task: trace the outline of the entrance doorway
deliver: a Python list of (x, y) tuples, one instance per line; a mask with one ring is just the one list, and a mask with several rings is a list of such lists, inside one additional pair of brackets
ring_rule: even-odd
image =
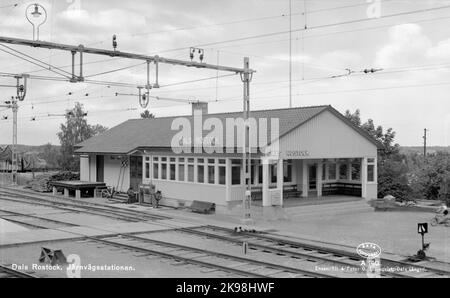
[(137, 191), (139, 186), (142, 182), (143, 176), (143, 170), (142, 165), (143, 161), (142, 156), (131, 156), (130, 159), (130, 186), (133, 190)]
[(96, 158), (96, 182), (104, 182), (104, 156), (102, 155), (97, 155)]
[(308, 186), (310, 191), (312, 190), (316, 190), (317, 186), (317, 165), (315, 164), (308, 166)]

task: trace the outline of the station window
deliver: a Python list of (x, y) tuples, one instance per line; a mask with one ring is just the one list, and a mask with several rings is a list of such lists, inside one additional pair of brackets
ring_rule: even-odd
[(258, 183), (261, 184), (263, 183), (263, 168), (262, 164), (259, 164), (258, 169), (259, 170)]
[(197, 165), (197, 182), (200, 183), (204, 183), (204, 165)]
[(328, 165), (324, 163), (322, 166), (322, 179), (323, 181), (326, 180), (326, 170)]
[(252, 160), (251, 163), (251, 184), (255, 184), (256, 182), (255, 180), (256, 176), (256, 172), (257, 166), (256, 162), (257, 162), (256, 160)]
[(172, 162), (169, 167), (170, 173), (170, 180), (176, 180), (176, 164), (172, 164)]
[(233, 159), (232, 162), (232, 173), (231, 171), (232, 177), (232, 185), (240, 185), (241, 183), (241, 164), (242, 164), (241, 160), (235, 159)]
[(187, 166), (188, 172), (187, 174), (189, 183), (190, 182), (194, 182), (194, 159), (192, 158), (188, 158), (188, 164)]
[(328, 180), (335, 180), (336, 178), (336, 164), (334, 163), (328, 165), (329, 172), (328, 173)]
[(289, 161), (283, 161), (283, 177), (284, 175), (283, 181), (286, 182), (292, 182), (292, 160), (287, 160)]
[(185, 159), (183, 158), (179, 158), (178, 161), (178, 181), (180, 181), (184, 182), (185, 180), (185, 165), (184, 163)]
[(149, 162), (145, 162), (145, 178), (148, 179), (150, 178), (150, 164)]
[(360, 179), (361, 165), (358, 163), (352, 163), (351, 176), (351, 180), (355, 181), (359, 181)]
[(153, 178), (155, 179), (159, 179), (159, 174), (158, 176), (159, 172), (158, 174), (159, 170), (159, 164), (158, 162), (154, 162), (153, 165)]
[(277, 166), (276, 164), (272, 164), (271, 166), (270, 164), (270, 169), (271, 181), (272, 183), (276, 183), (277, 181)]
[(208, 172), (208, 183), (211, 184), (215, 184), (215, 159), (208, 159), (208, 164), (207, 168)]
[(219, 180), (219, 184), (224, 185), (226, 184), (226, 167), (224, 166), (220, 166), (220, 164), (218, 168)]
[(347, 164), (340, 164), (339, 167), (339, 179), (343, 180), (347, 180), (348, 178), (348, 168)]
[(161, 162), (161, 179), (166, 180), (167, 178), (167, 163), (165, 162)]
[(374, 158), (370, 158), (368, 159), (367, 168), (367, 181), (370, 182), (375, 182), (375, 165), (375, 160)]

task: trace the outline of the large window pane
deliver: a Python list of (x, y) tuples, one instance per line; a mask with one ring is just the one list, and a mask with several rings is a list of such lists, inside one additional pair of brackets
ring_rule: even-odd
[(208, 166), (208, 183), (213, 184), (215, 184), (215, 166)]
[(166, 163), (162, 163), (161, 166), (161, 179), (165, 179), (163, 180), (167, 179), (167, 165)]
[(283, 170), (284, 182), (292, 182), (292, 166), (291, 162), (284, 161), (283, 164)]
[(330, 164), (328, 168), (329, 170), (328, 175), (329, 173), (328, 178), (330, 180), (335, 180), (336, 178), (336, 164)]
[(194, 165), (189, 164), (188, 167), (188, 181), (190, 182), (194, 182)]
[(375, 165), (371, 164), (367, 166), (367, 170), (368, 178), (367, 176), (368, 182), (374, 182), (375, 180)]
[(360, 179), (360, 173), (361, 165), (357, 163), (356, 164), (352, 164), (352, 175), (351, 179), (355, 181), (359, 181)]
[(204, 166), (202, 165), (198, 165), (197, 168), (197, 182), (200, 183), (204, 183)]
[(277, 166), (278, 165), (274, 164), (270, 166), (271, 176), (271, 181), (272, 183), (276, 183), (277, 181)]
[(155, 179), (159, 179), (158, 170), (159, 168), (159, 164), (158, 163), (154, 163), (153, 166), (153, 178)]
[(261, 184), (263, 183), (263, 166), (261, 165), (259, 165), (259, 170), (258, 183)]
[(232, 169), (232, 185), (240, 185), (241, 183), (241, 170), (240, 166), (233, 166)]
[(146, 179), (150, 178), (150, 164), (151, 163), (147, 162), (145, 164), (145, 178), (148, 178)]
[(175, 166), (177, 165), (173, 164), (170, 164), (170, 180), (176, 180), (176, 173)]
[(347, 164), (341, 164), (339, 167), (339, 179), (346, 180), (348, 179), (348, 168)]
[(185, 175), (184, 170), (185, 172), (185, 168), (184, 164), (179, 164), (178, 167), (178, 180), (181, 181), (185, 181)]
[(219, 172), (219, 184), (224, 185), (226, 184), (226, 167), (220, 167), (218, 168)]

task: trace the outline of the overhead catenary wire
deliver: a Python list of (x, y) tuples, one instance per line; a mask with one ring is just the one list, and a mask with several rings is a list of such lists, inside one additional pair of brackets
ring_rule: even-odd
[[(291, 31), (294, 32), (298, 32), (316, 29), (326, 28), (331, 27), (371, 21), (401, 16), (434, 11), (450, 8), (450, 5), (443, 6), (423, 9), (404, 12), (385, 15), (383, 15), (376, 19), (372, 18), (367, 18), (351, 20), (333, 23), (313, 26), (309, 26), (308, 28), (300, 28), (289, 30), (280, 31), (268, 33), (254, 35), (238, 38), (220, 41), (205, 43), (197, 44), (193, 46), (198, 47), (202, 47), (220, 44), (261, 38), (279, 35), (287, 34)], [(173, 51), (184, 50), (190, 47), (185, 47), (181, 48), (177, 48), (170, 50), (165, 51)]]
[[(303, 28), (285, 31), (282, 31), (264, 34), (256, 35), (240, 38), (228, 40), (209, 43), (199, 44), (194, 46), (208, 46), (213, 45), (233, 42), (245, 40), (265, 37), (283, 34), (291, 32), (297, 32), (309, 30), (314, 29), (325, 28), (335, 26), (355, 23), (360, 22), (364, 22), (374, 20), (373, 18), (365, 18), (363, 19), (358, 19), (329, 24), (326, 24), (309, 27), (307, 29)], [(423, 9), (393, 14), (380, 16), (377, 20), (385, 18), (389, 18), (399, 16), (433, 11), (450, 8), (450, 5), (443, 6)], [(157, 52), (164, 53), (176, 51), (183, 50), (190, 48), (191, 47), (184, 47), (175, 49), (161, 50)], [(313, 11), (309, 11), (308, 13), (315, 12)], [(357, 29), (360, 30), (365, 30), (367, 29)], [(309, 36), (304, 37), (309, 39)]]
[[(395, 73), (414, 71), (419, 71), (440, 69), (449, 67), (450, 64), (427, 64), (423, 65), (419, 65), (410, 67), (401, 67), (384, 70), (383, 72), (377, 72), (370, 75), (379, 75)], [(336, 79), (340, 77), (346, 77), (350, 75), (346, 72), (345, 74), (328, 76), (297, 80), (293, 80), (305, 84), (313, 83), (325, 80)], [(278, 84), (287, 83), (290, 81), (284, 80), (277, 80), (273, 81), (268, 81), (258, 82), (252, 83), (255, 85), (261, 85)], [(62, 101), (60, 100), (54, 100), (41, 102), (37, 101), (35, 101), (40, 98), (36, 99), (30, 99), (31, 103), (23, 105), (36, 105), (48, 103), (57, 103)], [(93, 99), (110, 98), (115, 96), (101, 96), (97, 97), (92, 97), (84, 99), (79, 99), (75, 98), (69, 100), (71, 101)], [(353, 71), (350, 76), (362, 76), (366, 75), (360, 71), (357, 73)], [(174, 91), (179, 91), (199, 90), (199, 88), (195, 88), (191, 89), (179, 89)], [(227, 87), (240, 86), (240, 84), (231, 84), (227, 85), (222, 86)], [(168, 93), (173, 91), (160, 91), (157, 93)], [(60, 95), (54, 96), (55, 98), (64, 96), (67, 94), (62, 94)], [(201, 89), (211, 89), (216, 87), (206, 87)], [(76, 92), (82, 94), (85, 89)], [(47, 98), (46, 96), (41, 98)], [(223, 101), (222, 99), (217, 101)], [(2, 74), (0, 72), (0, 77)], [(14, 74), (10, 74), (11, 76)]]
[(30, 63), (38, 66), (44, 68), (44, 69), (57, 74), (64, 77), (69, 78), (71, 78), (70, 77), (53, 69), (49, 68), (48, 68), (45, 66), (37, 63), (29, 59), (22, 57), (19, 55), (9, 51), (0, 48), (0, 51), (4, 52), (11, 55), (23, 60), (24, 60)]
[(37, 62), (37, 63), (41, 63), (48, 67), (48, 70), (53, 69), (55, 69), (64, 73), (65, 73), (70, 76), (72, 74), (58, 67), (42, 61), (29, 55), (15, 49), (10, 47), (3, 44), (0, 44), (0, 46), (1, 46), (10, 50), (16, 53), (24, 56)]

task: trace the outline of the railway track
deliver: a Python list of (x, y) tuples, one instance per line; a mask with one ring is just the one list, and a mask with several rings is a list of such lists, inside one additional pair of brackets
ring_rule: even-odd
[(288, 266), (241, 257), (234, 255), (222, 253), (161, 241), (141, 237), (133, 235), (121, 234), (121, 235), (98, 237), (87, 237), (89, 240), (105, 244), (106, 245), (136, 252), (144, 253), (144, 255), (156, 255), (167, 259), (171, 259), (183, 263), (190, 264), (230, 273), (238, 276), (245, 277), (271, 278), (276, 277), (295, 277), (324, 278), (333, 276), (313, 271), (306, 270), (292, 266)]
[(103, 206), (86, 202), (83, 202), (57, 201), (53, 199), (44, 199), (40, 197), (8, 191), (1, 189), (0, 192), (0, 200), (9, 201), (55, 208), (62, 210), (95, 215), (131, 222), (135, 222), (153, 220), (169, 219), (169, 217), (161, 215), (156, 215), (138, 211), (128, 211), (121, 208), (110, 206)]
[(0, 278), (36, 278), (38, 277), (21, 271), (15, 270), (7, 266), (3, 265), (0, 264)]
[[(325, 273), (299, 267), (285, 266), (281, 264), (297, 263), (303, 261), (325, 266), (344, 266), (355, 270), (354, 275), (366, 275), (360, 271), (362, 258), (357, 254), (346, 251), (284, 239), (266, 234), (242, 232), (237, 233), (232, 229), (209, 225), (191, 228), (176, 228), (167, 224), (155, 221), (154, 224), (172, 228), (171, 231), (225, 242), (240, 246), (245, 242), (251, 252), (266, 253), (269, 259), (277, 258), (280, 262), (271, 263), (260, 260), (251, 260), (247, 257), (241, 257), (169, 242), (150, 239), (138, 236), (147, 234), (143, 232), (110, 235), (101, 237), (82, 237), (86, 239), (101, 242), (107, 245), (120, 247), (124, 249), (138, 251), (176, 260), (176, 261), (201, 266), (232, 273), (239, 276), (260, 277), (348, 277), (348, 274)], [(82, 204), (69, 203), (37, 198), (33, 196), (7, 192), (0, 190), (0, 200), (6, 200), (24, 203), (41, 205), (71, 211), (88, 213), (131, 221), (154, 220), (154, 216), (140, 211), (130, 210), (118, 210), (83, 202)], [(450, 272), (419, 264), (381, 258), (381, 277), (450, 277)], [(49, 219), (39, 216), (23, 214), (15, 212), (19, 216), (27, 216), (44, 221)], [(383, 268), (409, 268), (409, 271), (393, 270), (383, 270)], [(246, 264), (252, 266), (252, 270), (244, 270)], [(157, 216), (158, 219), (169, 218), (162, 216)], [(36, 224), (37, 228), (46, 228)], [(4, 213), (15, 213), (9, 210)], [(195, 257), (185, 257), (190, 254)], [(61, 224), (67, 223), (57, 221)]]
[[(295, 256), (301, 258), (307, 258), (322, 262), (328, 262), (342, 265), (359, 266), (363, 259), (357, 254), (346, 251), (288, 240), (266, 235), (246, 232), (237, 233), (232, 229), (215, 226), (203, 226), (203, 227), (184, 229), (178, 229), (181, 231), (205, 237), (234, 243), (240, 245), (245, 241), (250, 249), (260, 250), (290, 256)], [(387, 277), (414, 277), (414, 273), (420, 272), (420, 277), (450, 277), (450, 272), (423, 265), (380, 258), (382, 271), (381, 275)], [(388, 268), (404, 268), (408, 271), (389, 271)], [(411, 274), (406, 272), (413, 272)]]

